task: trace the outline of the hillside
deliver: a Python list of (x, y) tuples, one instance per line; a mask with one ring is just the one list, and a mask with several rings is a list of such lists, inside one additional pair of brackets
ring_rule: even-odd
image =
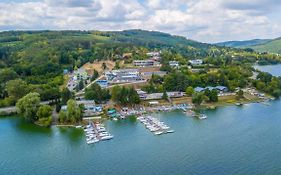
[(272, 40), (263, 44), (258, 45), (250, 47), (257, 51), (259, 52), (263, 52), (276, 53), (281, 54), (281, 38), (277, 38), (277, 39)]
[[(162, 57), (166, 59), (165, 66), (169, 60), (176, 60), (183, 64), (187, 64), (189, 59), (203, 59), (213, 65), (219, 65), (232, 62), (237, 64), (246, 63), (254, 63), (259, 59), (266, 63), (272, 60), (277, 61), (280, 59), (267, 54), (259, 55), (251, 50), (216, 46), (187, 39), (185, 37), (175, 36), (165, 33), (152, 31), (136, 30), (127, 30), (125, 31), (113, 31), (109, 32), (101, 31), (12, 31), (0, 33), (0, 106), (6, 106), (14, 104), (22, 95), (14, 94), (14, 96), (8, 95), (13, 91), (12, 87), (21, 87), (23, 93), (30, 91), (38, 92), (43, 100), (57, 99), (60, 94), (60, 88), (65, 82), (63, 75), (63, 70), (66, 69), (71, 72), (75, 69), (80, 67), (86, 63), (102, 60), (121, 61), (125, 61), (129, 63), (137, 59), (147, 59), (147, 52), (154, 50), (161, 50), (166, 55)], [(130, 53), (130, 58), (123, 59), (123, 55)], [(9, 85), (11, 91), (7, 93), (7, 84), (11, 84)]]
[(122, 59), (123, 54), (128, 53), (132, 53), (134, 59), (145, 59), (147, 51), (154, 50), (167, 50), (171, 52), (180, 54), (186, 58), (202, 58), (206, 57), (213, 46), (186, 39), (186, 38), (178, 36), (174, 36), (164, 33), (139, 30), (129, 30), (125, 31), (114, 31), (110, 32), (98, 31), (16, 31), (0, 32), (0, 106), (6, 106), (14, 103), (15, 99), (6, 98), (7, 96), (6, 85), (10, 80), (21, 79), (21, 81), (13, 82), (14, 83), (28, 84), (26, 91), (35, 91), (40, 93), (42, 101), (56, 98), (59, 93), (59, 87), (63, 85), (64, 81), (62, 74), (64, 69), (71, 71), (76, 68), (81, 67), (84, 63), (100, 60), (110, 60), (114, 61)]
[(276, 53), (281, 54), (281, 38), (278, 38), (274, 39), (258, 39), (242, 41), (230, 41), (218, 43), (215, 43), (215, 45), (220, 46), (236, 48), (249, 48), (253, 49), (258, 52), (263, 52)]
[(218, 43), (215, 43), (215, 45), (220, 46), (230, 47), (239, 48), (246, 48), (261, 44), (267, 43), (268, 42), (272, 40), (268, 39), (254, 39), (254, 40), (238, 41), (230, 41)]

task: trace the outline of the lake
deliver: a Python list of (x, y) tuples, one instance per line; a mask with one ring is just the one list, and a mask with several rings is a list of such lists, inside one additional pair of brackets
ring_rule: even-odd
[(60, 175), (64, 174), (71, 175), (79, 174), (120, 175), (174, 175), (193, 174), (199, 175), (214, 174), (226, 175), (233, 174), (238, 175), (253, 174), (257, 175), (270, 174), (281, 174), (281, 114), (281, 100), (270, 101), (270, 106), (264, 105), (260, 103), (244, 105), (240, 107), (236, 106), (223, 107), (213, 110), (204, 111), (209, 118), (205, 120), (199, 120), (188, 116), (180, 112), (154, 114), (176, 131), (172, 134), (155, 136), (147, 130), (142, 124), (137, 121), (127, 119), (120, 121), (107, 121), (105, 125), (109, 132), (115, 136), (113, 140), (102, 142), (92, 145), (86, 145), (83, 131), (76, 129), (65, 129), (54, 127), (47, 129), (30, 124), (17, 117), (0, 118), (0, 174), (41, 175), (56, 174)]
[(268, 72), (275, 76), (281, 76), (281, 64), (276, 64), (278, 65), (273, 65), (259, 66), (260, 65), (254, 66), (255, 68), (261, 70), (259, 71)]

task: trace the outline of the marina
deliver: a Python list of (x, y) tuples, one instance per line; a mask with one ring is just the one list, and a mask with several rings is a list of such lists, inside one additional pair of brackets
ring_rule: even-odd
[(84, 130), (86, 135), (86, 140), (87, 144), (91, 144), (96, 143), (100, 141), (103, 141), (113, 139), (114, 136), (107, 132), (103, 124), (90, 122), (89, 123), (85, 128)]
[(151, 116), (141, 116), (137, 118), (142, 124), (144, 124), (147, 129), (153, 133), (155, 134), (153, 135), (159, 135), (163, 134), (172, 133), (174, 132), (174, 130), (170, 130), (170, 127), (164, 124), (164, 122), (162, 122), (156, 118), (155, 118)]
[[(170, 105), (154, 106), (145, 107), (133, 108), (124, 107), (119, 111), (117, 111), (114, 109), (114, 112), (109, 115), (115, 121), (117, 121), (119, 119), (124, 119), (129, 116), (142, 116), (142, 115), (154, 113), (159, 112), (169, 112), (178, 110), (181, 111), (186, 112), (193, 109), (193, 107), (191, 104), (187, 104), (183, 103), (183, 104), (174, 105)], [(110, 110), (110, 112), (113, 111), (113, 110)], [(115, 117), (112, 117), (113, 116)]]

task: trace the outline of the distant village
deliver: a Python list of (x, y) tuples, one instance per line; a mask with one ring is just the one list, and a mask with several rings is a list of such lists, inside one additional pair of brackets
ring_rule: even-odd
[[(152, 110), (152, 108), (156, 110), (163, 109), (163, 105), (161, 102), (165, 93), (149, 93), (141, 89), (143, 85), (147, 84), (153, 75), (157, 75), (163, 77), (168, 73), (160, 70), (161, 64), (161, 51), (153, 51), (147, 53), (147, 59), (141, 60), (135, 60), (128, 66), (124, 68), (114, 69), (114, 67), (107, 67), (103, 70), (100, 70), (99, 75), (95, 80), (91, 80), (94, 68), (88, 65), (88, 64), (76, 69), (72, 72), (64, 69), (64, 73), (68, 78), (67, 88), (76, 94), (76, 99), (78, 104), (84, 104), (84, 117), (89, 118), (98, 117), (103, 113), (105, 108), (107, 108), (107, 115), (113, 117), (124, 117), (125, 114), (133, 114), (126, 106), (119, 109), (113, 108), (114, 104), (110, 103), (102, 104), (98, 104), (93, 100), (86, 100), (83, 95), (86, 88), (95, 83), (99, 85), (103, 89), (110, 89), (117, 85), (122, 86), (132, 86), (136, 91), (140, 100), (145, 102)], [(213, 87), (209, 86), (205, 87), (195, 87), (193, 91), (200, 93), (209, 90), (209, 91), (216, 90), (219, 97), (228, 96), (235, 96), (238, 89), (231, 93), (228, 88), (222, 85)], [(195, 59), (193, 60), (189, 60), (188, 67), (191, 71), (196, 72), (200, 71), (204, 65), (203, 59)], [(166, 94), (170, 105), (177, 105), (177, 103), (171, 103), (171, 99), (179, 99), (185, 97), (187, 93), (180, 91), (168, 91)], [(253, 89), (244, 89), (244, 91), (263, 99), (265, 95), (257, 92), (253, 93)], [(181, 68), (179, 61), (174, 60), (169, 62), (169, 66), (175, 69)], [(82, 89), (77, 89), (81, 81), (85, 83)], [(183, 103), (192, 106), (191, 102), (178, 101), (181, 105)], [(65, 105), (60, 109), (66, 111), (67, 106)], [(91, 65), (97, 64), (102, 65), (102, 63), (93, 62)], [(131, 54), (124, 54), (124, 58)]]

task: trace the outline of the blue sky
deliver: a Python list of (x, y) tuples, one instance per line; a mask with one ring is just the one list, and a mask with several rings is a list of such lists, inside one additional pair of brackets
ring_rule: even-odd
[(40, 30), (44, 29), (57, 30), (73, 29), (86, 30), (115, 30), (134, 29), (138, 28), (148, 30), (155, 30), (183, 36), (196, 40), (209, 43), (230, 40), (242, 40), (258, 38), (273, 38), (281, 36), (281, 15), (280, 11), (281, 7), (281, 0), (0, 0), (0, 31), (11, 30)]

